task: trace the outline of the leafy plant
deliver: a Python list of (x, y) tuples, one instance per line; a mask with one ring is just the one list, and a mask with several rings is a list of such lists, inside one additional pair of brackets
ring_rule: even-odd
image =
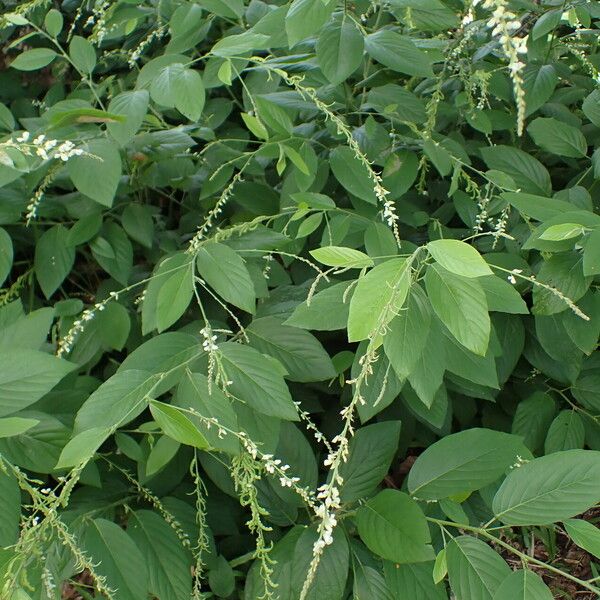
[[(600, 594), (598, 513), (600, 470), (600, 218), (598, 214), (600, 167), (600, 56), (597, 45), (600, 10), (596, 3), (438, 0), (162, 0), (4, 1), (0, 24), (4, 58), (0, 78), (0, 597), (12, 600), (58, 600), (64, 596), (116, 600), (227, 598), (297, 600), (393, 599), (526, 600)], [(563, 559), (572, 544), (586, 557), (584, 571)]]

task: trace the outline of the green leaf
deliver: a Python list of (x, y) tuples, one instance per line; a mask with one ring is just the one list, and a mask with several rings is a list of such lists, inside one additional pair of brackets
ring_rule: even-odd
[(219, 346), (219, 350), (222, 354), (222, 363), (228, 378), (232, 382), (228, 389), (235, 396), (259, 412), (271, 416), (291, 421), (298, 420), (298, 414), (282, 375), (273, 366), (269, 359), (256, 350), (248, 346), (232, 342), (228, 342)]
[(164, 433), (179, 443), (202, 449), (208, 448), (208, 442), (188, 417), (180, 410), (165, 403), (152, 400), (150, 403), (150, 410), (155, 420), (160, 426)]
[(336, 179), (348, 192), (364, 201), (374, 205), (377, 204), (377, 198), (374, 191), (374, 183), (370, 176), (366, 167), (355, 154), (353, 150), (349, 147), (344, 145), (334, 148), (329, 155), (329, 160), (331, 169)]
[(437, 584), (444, 580), (447, 575), (447, 567), (446, 548), (443, 548), (437, 555), (434, 563), (433, 574), (433, 581)]
[(518, 189), (526, 193), (535, 194), (539, 196), (550, 196), (552, 188), (549, 172), (537, 159), (520, 149), (504, 145), (496, 145), (479, 149), (483, 158), (489, 169), (494, 169), (502, 172), (512, 177)]
[(405, 493), (394, 490), (384, 490), (358, 509), (356, 519), (359, 535), (370, 550), (385, 559), (400, 563), (410, 563), (428, 561), (434, 559), (434, 553), (430, 544), (431, 540), (428, 524), (423, 513), (417, 504)]
[(497, 480), (509, 466), (515, 463), (518, 455), (523, 453), (523, 446), (516, 436), (488, 429), (475, 428), (448, 435), (431, 445), (417, 458), (408, 476), (408, 491), (414, 496), (424, 500), (437, 500), (461, 493), (470, 492), (480, 489)]
[(598, 90), (594, 90), (585, 98), (582, 104), (582, 109), (584, 113), (587, 117), (596, 127), (600, 127), (600, 93)]
[(494, 311), (514, 314), (528, 314), (529, 310), (526, 303), (516, 289), (508, 281), (496, 276), (487, 276), (477, 279), (484, 291), (489, 311), (494, 313)]
[(238, 19), (244, 14), (244, 4), (243, 0), (199, 0), (197, 3), (208, 11), (222, 17), (233, 19)]
[(563, 11), (559, 9), (555, 9), (543, 13), (537, 20), (532, 30), (531, 37), (535, 40), (546, 35), (554, 30), (560, 23)]
[(387, 474), (398, 447), (401, 425), (399, 421), (387, 421), (366, 426), (358, 430), (350, 442), (348, 460), (340, 467), (340, 474), (343, 479), (340, 495), (342, 502), (347, 503), (353, 502), (370, 495), (383, 480)]
[(293, 381), (304, 382), (321, 381), (331, 379), (336, 376), (336, 372), (329, 356), (318, 340), (307, 331), (282, 324), (281, 320), (274, 317), (265, 317), (253, 320), (246, 330), (251, 346), (255, 347), (258, 351), (276, 358), (284, 367), (288, 374), (287, 378)]
[[(349, 553), (348, 542), (344, 533), (340, 528), (334, 531), (332, 543), (325, 547), (311, 587), (305, 600), (342, 600), (345, 589), (349, 566)], [(318, 540), (315, 528), (306, 528), (298, 540), (293, 553), (291, 580), (291, 593), (289, 600), (300, 598), (300, 593), (307, 575), (312, 556), (314, 543)]]
[(600, 560), (600, 531), (597, 526), (587, 521), (579, 519), (568, 519), (563, 522), (566, 532), (573, 541), (576, 544)]
[(545, 437), (556, 412), (556, 403), (550, 396), (542, 392), (535, 392), (530, 396), (519, 402), (513, 419), (512, 428), (512, 433), (519, 436), (523, 439), (523, 443), (533, 452), (539, 450), (544, 444)]
[(133, 265), (133, 249), (130, 241), (123, 229), (117, 224), (113, 222), (109, 222), (104, 225), (102, 232), (102, 236), (95, 239), (90, 245), (94, 257), (100, 266), (116, 280), (124, 286), (127, 285)]
[(69, 55), (73, 63), (77, 69), (87, 74), (91, 74), (96, 65), (96, 54), (93, 46), (89, 41), (82, 37), (75, 35), (71, 40), (69, 47)]
[(111, 136), (122, 146), (126, 145), (133, 138), (140, 128), (146, 115), (149, 103), (149, 94), (147, 90), (134, 90), (119, 93), (112, 98), (108, 106), (108, 111), (122, 115), (126, 118), (123, 122), (112, 123), (108, 123), (107, 129)]
[(544, 231), (538, 238), (541, 239), (551, 241), (563, 241), (581, 236), (586, 231), (584, 226), (574, 223), (563, 223), (561, 224), (551, 226)]
[(152, 477), (164, 469), (175, 457), (179, 451), (181, 444), (169, 436), (164, 435), (159, 437), (152, 447), (148, 455), (145, 466), (145, 473), (146, 477)]
[(546, 151), (561, 156), (576, 158), (580, 158), (587, 155), (587, 143), (583, 135), (580, 130), (572, 126), (552, 118), (537, 118), (528, 125), (527, 131), (537, 145)]
[(55, 225), (44, 233), (38, 241), (35, 249), (34, 266), (37, 280), (46, 298), (50, 298), (60, 286), (73, 267), (75, 259), (75, 249), (67, 244), (68, 231), (61, 225)]
[(2, 228), (0, 228), (0, 286), (3, 284), (12, 267), (13, 261), (13, 246), (11, 236)]
[(154, 223), (151, 210), (148, 206), (135, 203), (131, 203), (126, 206), (121, 217), (121, 222), (124, 229), (131, 238), (147, 248), (151, 248), (153, 243), (154, 231)]
[(10, 437), (24, 433), (39, 423), (39, 420), (19, 417), (8, 417), (0, 419), (0, 437)]
[(57, 55), (56, 51), (46, 48), (35, 48), (21, 53), (10, 64), (11, 67), (22, 71), (34, 71), (45, 67), (51, 63)]
[(496, 591), (502, 582), (511, 574), (511, 570), (505, 561), (484, 542), (470, 536), (460, 536), (453, 539), (447, 546), (447, 561), (450, 584), (457, 600), (493, 600)]
[(117, 373), (108, 379), (91, 394), (78, 411), (75, 420), (74, 432), (77, 433), (94, 428), (102, 428), (109, 429), (118, 427), (136, 418), (147, 407), (149, 400), (159, 378), (152, 376), (149, 372), (137, 370), (126, 370)]
[(435, 584), (432, 576), (433, 562), (418, 563), (410, 564), (398, 564), (388, 561), (384, 561), (384, 570), (385, 578), (394, 598), (404, 600), (448, 600), (448, 594), (443, 584)]
[(562, 410), (556, 417), (548, 430), (545, 442), (545, 454), (547, 455), (556, 452), (573, 449), (583, 448), (585, 440), (585, 431), (583, 422), (581, 418), (575, 410)]
[(600, 228), (599, 228), (592, 231), (589, 235), (584, 247), (583, 266), (582, 264), (584, 276), (594, 276), (600, 274)]
[(267, 130), (261, 121), (255, 116), (248, 113), (241, 113), (242, 119), (244, 123), (248, 129), (253, 135), (259, 139), (267, 140), (269, 138), (269, 134)]
[(158, 293), (156, 318), (158, 331), (161, 332), (167, 329), (179, 320), (186, 310), (193, 296), (194, 283), (193, 278), (193, 265), (190, 259), (189, 267), (178, 270), (166, 279), (162, 285)]
[(441, 239), (427, 243), (427, 248), (432, 257), (445, 269), (455, 274), (467, 277), (480, 277), (494, 274), (491, 269), (476, 249), (464, 242), (458, 240), (448, 239)]
[(178, 387), (174, 402), (178, 406), (184, 409), (192, 408), (206, 419), (215, 419), (227, 434), (220, 436), (217, 427), (207, 425), (207, 422), (191, 414), (187, 415), (188, 418), (207, 441), (211, 447), (235, 455), (239, 453), (239, 444), (237, 438), (231, 433), (239, 430), (237, 417), (232, 407), (231, 402), (216, 385), (210, 384), (206, 376), (199, 373), (193, 373), (188, 370)]
[(358, 565), (354, 565), (354, 575), (353, 598), (357, 600), (393, 600), (393, 596), (388, 588), (384, 578), (375, 568), (363, 565), (357, 561)]
[(531, 194), (527, 194), (519, 192), (504, 192), (500, 195), (521, 213), (539, 221), (545, 221), (554, 217), (560, 216), (565, 212), (571, 211), (574, 207), (569, 203), (556, 198), (549, 198)]
[(523, 86), (525, 93), (526, 117), (534, 113), (551, 99), (553, 93), (559, 80), (555, 69), (553, 65), (549, 64), (540, 65), (536, 64), (528, 64), (523, 71)]
[(224, 300), (253, 315), (255, 311), (255, 294), (254, 285), (243, 259), (233, 250), (224, 244), (209, 242), (198, 249), (196, 261), (199, 274), (213, 289)]
[(406, 307), (400, 310), (390, 323), (389, 328), (384, 338), (384, 346), (385, 352), (394, 370), (400, 379), (405, 379), (412, 373), (424, 350), (427, 342), (427, 333), (432, 318), (430, 304), (421, 287), (415, 284), (411, 290)]
[(507, 576), (502, 582), (493, 596), (494, 600), (504, 600), (510, 598), (522, 598), (528, 600), (552, 600), (554, 597), (551, 591), (538, 574), (528, 569), (520, 569)]
[(410, 38), (388, 29), (382, 29), (368, 35), (365, 39), (366, 49), (370, 56), (385, 66), (393, 70), (410, 75), (425, 77), (433, 76), (432, 63), (428, 56), (416, 46)]
[(231, 57), (238, 57), (250, 52), (254, 49), (262, 49), (268, 46), (269, 36), (249, 31), (239, 34), (231, 35), (221, 39), (212, 47), (211, 52), (213, 55), (226, 58)]
[(310, 254), (319, 262), (327, 266), (345, 268), (361, 268), (373, 266), (373, 262), (371, 258), (362, 252), (351, 248), (335, 246), (327, 246), (310, 251)]
[(110, 430), (106, 428), (98, 427), (83, 431), (76, 435), (66, 444), (61, 453), (58, 461), (56, 465), (56, 469), (61, 469), (72, 468), (83, 464), (90, 460), (96, 451), (100, 446), (110, 435)]
[(316, 45), (316, 51), (317, 61), (322, 72), (332, 84), (337, 85), (349, 77), (361, 65), (364, 48), (364, 39), (353, 20), (344, 18), (340, 21), (335, 21), (324, 28), (320, 35)]
[(150, 594), (159, 598), (170, 598), (177, 599), (190, 597), (192, 592), (192, 562), (190, 553), (183, 546), (174, 529), (158, 514), (149, 510), (139, 510), (131, 513), (127, 531), (141, 552), (148, 571), (148, 586)]
[(191, 121), (196, 121), (200, 118), (205, 102), (205, 89), (200, 73), (177, 62), (163, 67), (151, 83), (150, 90), (150, 95), (154, 101), (163, 106), (171, 108), (175, 108)]
[(21, 492), (18, 481), (14, 473), (3, 465), (3, 469), (0, 472), (0, 548), (14, 545), (18, 540), (19, 536), (19, 529), (21, 514)]
[(285, 18), (285, 27), (290, 48), (294, 47), (297, 43), (317, 33), (329, 19), (335, 7), (335, 3), (330, 0), (293, 0)]
[(67, 163), (67, 170), (75, 186), (80, 192), (104, 206), (111, 208), (122, 173), (121, 159), (118, 148), (114, 143), (107, 139), (98, 139), (88, 142), (84, 148), (88, 155), (74, 156)]
[(63, 17), (60, 11), (53, 8), (49, 10), (44, 19), (44, 26), (49, 35), (55, 38), (58, 36), (62, 29), (63, 25)]
[(126, 532), (116, 524), (105, 519), (97, 518), (85, 522), (86, 526), (81, 540), (83, 549), (96, 566), (96, 572), (106, 578), (106, 586), (113, 590), (114, 600), (142, 600), (147, 597), (149, 580), (147, 566), (143, 556), (137, 546)]
[(486, 354), (488, 346), (491, 326), (485, 293), (476, 279), (468, 278), (453, 274), (438, 265), (432, 265), (426, 271), (425, 282), (428, 296), (434, 311), (458, 342), (474, 353), (482, 356)]
[(497, 518), (507, 525), (546, 525), (569, 518), (585, 511), (600, 500), (600, 492), (597, 485), (600, 475), (600, 452), (575, 449), (555, 453), (535, 459), (513, 470), (507, 477), (494, 497), (493, 510)]
[(14, 349), (0, 351), (0, 363), (2, 367), (0, 374), (0, 417), (6, 416), (21, 410), (36, 402), (46, 394), (64, 377), (74, 369), (76, 365), (46, 353), (31, 349), (18, 349)]
[(348, 326), (348, 341), (353, 342), (363, 340), (375, 334), (380, 338), (383, 334), (386, 326), (402, 308), (410, 288), (410, 267), (405, 259), (390, 259), (374, 267), (363, 277), (359, 279), (350, 303)]

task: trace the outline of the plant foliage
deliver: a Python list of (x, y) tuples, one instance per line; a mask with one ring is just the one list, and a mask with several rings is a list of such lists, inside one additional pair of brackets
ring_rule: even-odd
[[(117, 600), (279, 599), (542, 600), (569, 592), (599, 594), (600, 535), (593, 510), (600, 500), (600, 190), (600, 5), (584, 0), (250, 0), (3, 0), (0, 29), (3, 50), (0, 77), (0, 595), (8, 600), (58, 600), (65, 596)], [(582, 575), (559, 555), (566, 543), (588, 552), (588, 572)]]

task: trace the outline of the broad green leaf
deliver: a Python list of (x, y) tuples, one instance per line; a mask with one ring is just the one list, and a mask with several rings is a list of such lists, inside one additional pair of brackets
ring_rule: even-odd
[(365, 39), (366, 49), (370, 56), (385, 66), (393, 70), (410, 75), (425, 77), (433, 76), (431, 61), (427, 55), (417, 47), (410, 38), (388, 29), (382, 29), (368, 35)]
[(376, 266), (365, 275), (359, 279), (350, 303), (348, 326), (348, 340), (352, 342), (364, 340), (375, 334), (378, 340), (383, 334), (387, 325), (402, 308), (410, 288), (410, 267), (405, 259), (390, 259)]
[(384, 578), (379, 571), (372, 567), (366, 566), (359, 563), (358, 566), (354, 566), (354, 575), (353, 598), (357, 600), (393, 600), (393, 596), (388, 588)]
[(494, 497), (493, 506), (494, 513), (503, 523), (513, 525), (546, 525), (572, 517), (588, 509), (600, 500), (600, 491), (597, 483), (600, 476), (600, 452), (595, 451), (574, 449), (555, 453), (535, 459), (513, 470), (507, 477)]
[(148, 510), (138, 510), (131, 514), (128, 524), (128, 533), (139, 548), (148, 570), (148, 586), (150, 594), (159, 598), (185, 599), (191, 596), (192, 590), (192, 558), (190, 552), (184, 548), (174, 529), (158, 513)]
[(289, 46), (291, 48), (301, 41), (316, 34), (329, 19), (335, 7), (335, 3), (331, 0), (293, 0), (285, 18), (285, 27), (287, 34)]
[(211, 242), (202, 246), (198, 249), (196, 261), (199, 274), (213, 289), (224, 300), (253, 315), (255, 311), (255, 292), (254, 285), (244, 261), (235, 251), (223, 244)]
[(537, 145), (548, 152), (562, 156), (576, 158), (580, 158), (587, 155), (587, 143), (583, 135), (579, 129), (553, 118), (537, 118), (528, 125), (527, 131)]
[(162, 68), (152, 82), (150, 89), (150, 96), (157, 103), (166, 107), (175, 108), (190, 120), (195, 122), (199, 119), (205, 104), (205, 91), (202, 79), (198, 71), (186, 67), (180, 63), (173, 63)]
[(207, 448), (209, 444), (206, 439), (186, 414), (177, 408), (165, 403), (152, 400), (150, 403), (150, 410), (155, 420), (160, 426), (164, 433), (179, 443), (202, 449)]
[(237, 19), (243, 15), (244, 11), (244, 4), (243, 0), (199, 0), (198, 4), (210, 12), (222, 17)]
[(236, 57), (252, 51), (254, 49), (261, 49), (269, 46), (265, 44), (269, 41), (269, 36), (248, 31), (241, 34), (227, 36), (218, 41), (211, 49), (211, 53), (216, 56), (225, 57)]
[(559, 79), (555, 69), (553, 65), (549, 64), (537, 65), (539, 64), (527, 64), (523, 71), (523, 86), (525, 93), (526, 116), (532, 115), (549, 100), (550, 100), (558, 83)]
[(478, 282), (484, 290), (489, 312), (499, 312), (515, 314), (528, 314), (529, 310), (526, 303), (516, 289), (508, 281), (496, 276), (487, 276), (478, 278)]
[(600, 560), (600, 529), (595, 525), (587, 521), (579, 519), (569, 519), (562, 522), (567, 533), (572, 540), (576, 544)]
[(149, 94), (147, 90), (133, 90), (119, 93), (112, 98), (108, 106), (108, 111), (113, 113), (122, 114), (125, 118), (124, 122), (108, 123), (107, 129), (112, 137), (122, 146), (128, 143), (135, 135), (140, 128), (142, 124), (148, 108), (149, 100)]
[[(348, 575), (349, 563), (349, 553), (348, 542), (344, 532), (340, 529), (336, 529), (333, 535), (333, 542), (324, 549), (313, 583), (305, 600), (342, 600)], [(292, 594), (289, 599), (290, 600), (300, 597), (300, 593), (307, 575), (312, 556), (313, 547), (317, 537), (316, 528), (305, 528), (294, 549), (291, 579)]]
[(90, 74), (96, 65), (96, 53), (92, 44), (86, 39), (80, 36), (73, 36), (69, 45), (69, 55), (76, 68), (86, 74)]
[(525, 600), (552, 600), (554, 597), (551, 591), (538, 574), (528, 569), (521, 569), (513, 572), (504, 579), (493, 596), (493, 600), (503, 600), (511, 598), (522, 598)]
[(74, 369), (76, 365), (46, 353), (31, 349), (12, 349), (0, 351), (0, 363), (3, 367), (0, 371), (0, 417), (6, 416), (21, 410), (35, 403), (53, 388), (64, 377)]
[(310, 251), (310, 254), (319, 262), (327, 266), (345, 268), (361, 268), (373, 266), (373, 262), (371, 258), (362, 252), (351, 248), (335, 246), (326, 246)]
[(363, 37), (352, 19), (344, 18), (340, 21), (335, 21), (324, 28), (319, 37), (316, 46), (317, 60), (320, 68), (329, 81), (333, 84), (340, 84), (353, 73), (361, 64), (364, 47)]
[(584, 113), (587, 117), (596, 127), (600, 127), (600, 93), (598, 90), (594, 90), (585, 98), (582, 104), (582, 109)]
[(144, 600), (147, 596), (149, 589), (148, 567), (144, 558), (137, 546), (128, 534), (123, 529), (113, 522), (101, 518), (87, 521), (81, 540), (82, 548), (97, 567), (96, 571), (106, 579), (106, 586), (113, 590), (114, 600)]
[(298, 420), (298, 414), (282, 375), (273, 366), (269, 359), (253, 348), (238, 343), (228, 342), (219, 346), (223, 367), (231, 383), (227, 390), (233, 395), (260, 413), (286, 420)]
[(449, 272), (438, 265), (432, 265), (427, 269), (425, 280), (427, 293), (434, 311), (458, 342), (474, 353), (482, 356), (486, 354), (488, 346), (491, 326), (485, 293), (483, 289), (476, 279), (463, 277)]
[(21, 513), (21, 491), (17, 479), (13, 473), (3, 465), (3, 469), (0, 472), (0, 547), (11, 546), (17, 542), (19, 535), (19, 528)]
[(521, 213), (539, 221), (544, 221), (563, 214), (565, 212), (571, 211), (574, 207), (569, 203), (556, 198), (548, 198), (537, 195), (518, 192), (504, 192), (500, 195)]
[(352, 282), (342, 282), (333, 285), (314, 295), (310, 300), (310, 304), (307, 300), (298, 305), (284, 324), (305, 329), (328, 331), (343, 329), (347, 327), (350, 300), (352, 291), (348, 289)]
[(480, 151), (488, 167), (502, 172), (512, 177), (518, 188), (523, 192), (540, 196), (550, 196), (552, 188), (549, 171), (537, 159), (520, 149), (504, 145), (497, 145), (482, 148)]
[(261, 352), (277, 359), (284, 367), (288, 374), (287, 378), (293, 381), (304, 382), (328, 380), (334, 378), (336, 374), (334, 367), (328, 354), (318, 340), (307, 331), (282, 324), (281, 320), (274, 317), (265, 317), (254, 320), (246, 330), (251, 345)]
[(107, 438), (110, 434), (109, 428), (96, 427), (81, 432), (76, 435), (67, 443), (63, 449), (56, 465), (56, 469), (63, 469), (75, 467), (84, 463), (91, 459), (96, 451)]
[(329, 158), (330, 166), (333, 173), (338, 182), (349, 192), (353, 195), (373, 205), (377, 205), (377, 198), (374, 191), (374, 181), (370, 176), (366, 167), (356, 156), (351, 148), (345, 145), (334, 148), (331, 152)]
[(562, 223), (564, 224), (554, 225), (545, 230), (539, 237), (541, 239), (551, 241), (562, 241), (579, 237), (585, 232), (585, 228), (579, 224), (573, 223)]
[(412, 373), (426, 346), (431, 318), (431, 309), (430, 304), (420, 286), (413, 286), (409, 295), (406, 307), (400, 310), (390, 323), (389, 328), (384, 338), (384, 346), (385, 352), (394, 370), (400, 379), (405, 379)]
[(109, 222), (104, 225), (101, 235), (97, 237), (90, 245), (94, 257), (101, 267), (123, 286), (127, 285), (133, 266), (133, 250), (131, 242), (123, 229), (117, 224), (113, 222)]
[(108, 379), (91, 394), (78, 411), (75, 420), (74, 432), (79, 433), (95, 427), (106, 429), (116, 428), (136, 418), (147, 406), (154, 389), (159, 378), (146, 371), (136, 370), (125, 370), (117, 373)]
[(584, 247), (583, 266), (583, 274), (586, 276), (594, 276), (600, 274), (600, 228), (599, 228), (592, 231), (589, 235)]
[(193, 280), (193, 265), (191, 260), (187, 268), (179, 269), (165, 280), (158, 293), (156, 318), (158, 331), (161, 332), (167, 329), (179, 320), (186, 310), (193, 296), (194, 281)]
[(544, 447), (546, 455), (556, 452), (573, 449), (583, 448), (585, 440), (585, 430), (583, 422), (578, 413), (574, 410), (562, 410), (556, 417), (548, 429)]
[(104, 206), (111, 208), (121, 176), (122, 168), (120, 154), (117, 145), (108, 139), (97, 139), (89, 142), (83, 147), (87, 154), (70, 158), (67, 164), (67, 169), (73, 183), (80, 192)]
[(339, 470), (344, 482), (341, 488), (340, 495), (342, 502), (347, 503), (353, 502), (370, 495), (383, 480), (387, 474), (398, 447), (401, 423), (397, 421), (387, 421), (360, 428), (350, 442), (348, 459)]
[(3, 284), (12, 267), (13, 261), (13, 246), (11, 236), (2, 228), (0, 228), (0, 286)]
[(433, 562), (428, 562), (409, 564), (399, 564), (388, 561), (384, 561), (384, 569), (385, 579), (392, 594), (395, 600), (447, 600), (448, 596), (444, 584), (435, 584), (432, 576)]
[(46, 298), (50, 298), (63, 282), (73, 267), (75, 259), (75, 249), (67, 243), (67, 230), (61, 225), (55, 225), (44, 233), (38, 241), (35, 249), (34, 266), (37, 280)]
[(46, 30), (52, 37), (56, 38), (61, 31), (63, 26), (63, 17), (60, 11), (54, 9), (50, 9), (46, 15), (44, 19), (44, 26)]
[(133, 203), (126, 206), (121, 217), (121, 222), (124, 229), (129, 236), (142, 245), (147, 248), (151, 248), (153, 243), (154, 229), (154, 223), (151, 211), (148, 206)]
[(423, 513), (415, 501), (403, 492), (388, 489), (381, 492), (358, 509), (356, 519), (359, 535), (370, 550), (382, 558), (399, 563), (411, 563), (429, 561), (434, 558), (434, 553), (430, 544), (431, 540), (428, 524)]
[(479, 277), (493, 274), (491, 269), (476, 249), (464, 242), (458, 240), (448, 239), (441, 239), (427, 243), (427, 249), (434, 259), (444, 268), (452, 273), (466, 277)]
[(450, 584), (457, 600), (492, 600), (500, 584), (511, 574), (511, 570), (505, 561), (484, 542), (471, 536), (461, 536), (453, 539), (447, 546), (447, 561)]
[[(239, 443), (233, 433), (239, 431), (237, 416), (232, 407), (231, 402), (214, 383), (209, 386), (209, 382), (206, 376), (199, 373), (187, 371), (179, 385), (173, 404), (185, 409), (191, 408), (205, 419), (217, 421), (218, 425), (211, 426), (200, 418), (191, 414), (185, 415), (195, 425), (197, 429), (212, 447), (230, 454), (239, 454)], [(218, 426), (223, 428), (225, 435), (219, 435)]]
[(170, 436), (162, 435), (156, 440), (149, 453), (145, 465), (145, 476), (150, 478), (161, 472), (175, 457), (179, 451), (181, 444)]
[(35, 419), (24, 418), (20, 417), (8, 417), (0, 419), (0, 437), (10, 437), (24, 433), (39, 423), (39, 421)]
[(474, 428), (446, 436), (431, 445), (417, 458), (408, 476), (408, 489), (411, 495), (423, 500), (437, 500), (460, 493), (478, 490), (495, 481), (505, 472), (508, 467), (516, 462), (518, 454), (523, 454), (523, 446), (516, 436), (488, 429)]
[(537, 20), (533, 27), (531, 35), (534, 40), (546, 35), (554, 30), (559, 25), (563, 11), (559, 9), (555, 9), (544, 13)]
[(543, 446), (546, 435), (556, 413), (556, 403), (550, 396), (542, 392), (535, 392), (530, 396), (520, 401), (516, 409), (512, 425), (512, 433), (519, 436), (523, 439), (523, 443), (533, 452), (537, 451)]
[(34, 71), (45, 67), (51, 63), (57, 55), (56, 51), (46, 48), (34, 48), (36, 49), (27, 50), (18, 55), (9, 65), (13, 68), (22, 71)]
[(145, 335), (158, 327), (158, 298), (163, 285), (175, 274), (182, 271), (188, 273), (189, 257), (186, 253), (182, 252), (166, 258), (162, 261), (158, 263), (147, 286), (142, 304), (142, 334)]

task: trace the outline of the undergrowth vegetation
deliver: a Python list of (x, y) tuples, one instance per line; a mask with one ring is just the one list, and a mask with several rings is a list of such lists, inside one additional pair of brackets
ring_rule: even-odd
[(251, 600), (545, 600), (553, 598), (596, 598), (600, 590), (600, 355), (597, 350), (600, 327), (600, 100), (599, 3), (582, 0), (34, 0), (2, 1), (0, 31), (0, 598), (10, 600), (178, 600), (220, 598)]

